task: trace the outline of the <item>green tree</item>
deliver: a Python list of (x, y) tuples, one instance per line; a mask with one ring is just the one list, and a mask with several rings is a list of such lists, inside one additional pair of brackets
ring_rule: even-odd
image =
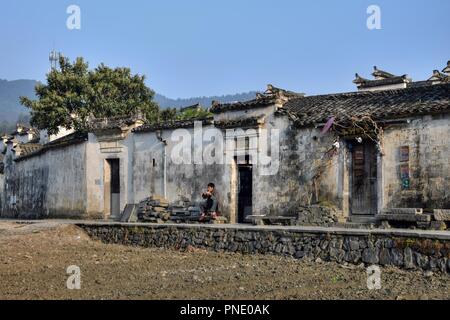
[(175, 120), (177, 115), (177, 109), (175, 108), (168, 108), (160, 111), (159, 121), (166, 122)]
[(72, 64), (67, 57), (61, 57), (59, 61), (59, 68), (51, 71), (47, 76), (47, 84), (38, 84), (35, 89), (37, 100), (32, 100), (26, 97), (20, 98), (22, 104), (31, 109), (31, 124), (40, 129), (47, 129), (50, 134), (57, 134), (59, 126), (82, 131), (87, 129), (89, 117), (99, 118), (121, 116), (130, 116), (139, 112), (144, 116), (149, 123), (157, 120), (159, 116), (159, 107), (153, 100), (154, 92), (145, 85), (145, 76), (132, 75), (129, 68), (110, 68), (102, 64), (93, 70), (89, 70), (89, 65), (81, 58), (77, 58)]
[(199, 119), (206, 118), (213, 115), (208, 110), (201, 108), (197, 109), (188, 109), (184, 111), (180, 112), (176, 115), (176, 120), (182, 120)]

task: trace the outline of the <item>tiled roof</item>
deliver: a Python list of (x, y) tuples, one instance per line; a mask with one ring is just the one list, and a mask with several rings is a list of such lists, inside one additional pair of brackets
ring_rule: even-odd
[[(404, 76), (399, 76), (393, 77), (377, 80), (365, 80), (367, 81), (357, 83), (359, 88), (367, 88), (391, 85), (410, 82), (406, 75), (402, 75)], [(353, 83), (356, 83), (356, 79)]]
[[(50, 142), (46, 144), (41, 146), (41, 148), (34, 151), (30, 153), (24, 155), (20, 155), (15, 161), (19, 162), (29, 158), (43, 154), (48, 151), (55, 149), (62, 148), (80, 143), (84, 142), (88, 140), (88, 133), (76, 132), (71, 134), (70, 134)], [(22, 147), (27, 144), (23, 144)]]
[(375, 78), (371, 80), (362, 77), (358, 74), (356, 74), (356, 79), (352, 82), (357, 85), (358, 89), (372, 88), (377, 87), (391, 85), (406, 83), (407, 85), (413, 81), (406, 75), (398, 76), (385, 71), (378, 69), (375, 65), (372, 75)]
[(25, 156), (29, 154), (31, 154), (38, 151), (44, 147), (40, 144), (32, 143), (25, 143), (23, 144), (18, 144), (14, 149), (15, 151), (20, 153), (20, 156)]
[(372, 75), (376, 80), (380, 80), (385, 79), (398, 77), (395, 75), (390, 73), (379, 69), (375, 66), (374, 67), (374, 71), (372, 74)]
[(247, 117), (235, 120), (229, 120), (215, 121), (214, 123), (215, 127), (223, 129), (230, 128), (241, 128), (252, 127), (256, 127), (264, 123), (265, 119), (264, 115), (259, 117)]
[(287, 100), (304, 96), (304, 93), (297, 93), (275, 87), (269, 84), (266, 91), (263, 93), (258, 93), (255, 99), (248, 101), (243, 102), (223, 103), (214, 102), (209, 111), (212, 113), (221, 113), (229, 111), (236, 111), (243, 110), (266, 107), (274, 104), (280, 99), (287, 101)]
[(450, 82), (450, 76), (446, 74), (442, 73), (437, 70), (434, 70), (433, 73), (432, 77), (429, 78), (428, 81), (433, 81), (446, 82)]
[(35, 136), (38, 135), (38, 130), (27, 125), (21, 124), (16, 124), (16, 130), (12, 133), (10, 134), (14, 135), (18, 135), (21, 136), (25, 135), (32, 134)]
[(6, 144), (16, 144), (20, 142), (15, 138), (13, 137), (9, 139), (6, 141)]
[(139, 114), (131, 116), (126, 116), (103, 118), (95, 118), (90, 120), (88, 125), (89, 129), (95, 131), (102, 130), (119, 129), (128, 127), (134, 124), (139, 121), (142, 121), (143, 117)]
[(302, 126), (326, 122), (326, 121), (333, 116), (341, 120), (346, 120), (353, 116), (364, 115), (369, 115), (375, 120), (380, 120), (392, 118), (398, 118), (418, 115), (450, 112), (450, 84), (438, 84), (434, 85), (414, 87), (402, 89), (390, 90), (371, 92), (358, 92), (335, 94), (312, 96), (301, 98), (291, 100), (285, 104), (279, 113), (287, 113), (297, 124)]
[(195, 119), (183, 120), (173, 121), (161, 122), (143, 125), (136, 128), (131, 131), (137, 133), (151, 132), (155, 131), (160, 130), (179, 129), (184, 128), (194, 127), (195, 122), (201, 121), (203, 125), (208, 125), (213, 123), (213, 117), (207, 117), (209, 118)]
[(261, 97), (248, 101), (242, 102), (226, 103), (222, 104), (216, 103), (213, 104), (209, 111), (212, 113), (220, 113), (230, 111), (235, 111), (244, 110), (264, 107), (275, 104), (276, 100), (274, 97)]
[(413, 87), (428, 86), (433, 84), (433, 82), (428, 80), (423, 80), (421, 81), (414, 81), (407, 84), (407, 87)]

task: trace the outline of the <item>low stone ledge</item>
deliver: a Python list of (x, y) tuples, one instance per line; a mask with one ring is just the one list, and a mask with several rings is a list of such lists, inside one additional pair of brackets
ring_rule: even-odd
[(450, 232), (405, 230), (370, 230), (310, 227), (261, 227), (229, 225), (185, 225), (169, 224), (157, 225), (139, 224), (99, 223), (77, 223), (93, 238), (108, 243), (147, 247), (159, 247), (180, 250), (185, 250), (191, 247), (217, 251), (235, 252), (245, 254), (270, 254), (288, 256), (300, 259), (314, 260), (319, 258), (325, 261), (334, 261), (338, 263), (369, 264), (391, 265), (406, 269), (417, 269), (450, 272)]

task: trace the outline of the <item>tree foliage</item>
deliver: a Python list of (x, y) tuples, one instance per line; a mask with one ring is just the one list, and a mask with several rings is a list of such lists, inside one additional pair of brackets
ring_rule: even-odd
[(179, 110), (176, 108), (168, 108), (161, 111), (159, 117), (159, 121), (163, 122), (183, 120), (202, 119), (213, 115), (209, 112), (209, 111), (203, 108), (193, 109)]
[(130, 116), (140, 112), (148, 122), (153, 122), (159, 119), (159, 107), (153, 100), (154, 92), (145, 85), (145, 76), (132, 75), (129, 68), (110, 68), (102, 64), (93, 70), (89, 70), (88, 64), (81, 58), (77, 58), (72, 64), (67, 57), (61, 57), (59, 61), (59, 68), (51, 71), (47, 76), (47, 84), (38, 84), (35, 88), (37, 100), (32, 100), (26, 97), (20, 98), (23, 105), (31, 109), (31, 124), (40, 129), (47, 129), (49, 134), (56, 134), (59, 127), (83, 131), (87, 129), (89, 117), (99, 118), (121, 116)]
[(176, 115), (176, 119), (179, 120), (199, 119), (205, 118), (212, 115), (208, 110), (201, 108), (197, 109), (188, 109), (184, 111), (180, 112)]
[(178, 112), (176, 108), (168, 108), (160, 111), (159, 121), (162, 122), (172, 121), (176, 119), (177, 113)]

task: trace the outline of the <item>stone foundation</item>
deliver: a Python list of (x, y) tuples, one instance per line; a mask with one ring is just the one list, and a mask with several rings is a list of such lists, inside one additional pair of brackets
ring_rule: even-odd
[(280, 255), (303, 259), (314, 260), (319, 258), (325, 261), (334, 261), (338, 263), (391, 265), (405, 269), (416, 269), (446, 272), (450, 273), (450, 233), (446, 232), (391, 230), (364, 230), (333, 228), (305, 227), (258, 227), (215, 225), (211, 226), (197, 225), (165, 225), (88, 223), (90, 224), (78, 224), (93, 238), (108, 243), (147, 247), (155, 247), (182, 250), (192, 247), (217, 251), (235, 252), (245, 254), (267, 254)]

